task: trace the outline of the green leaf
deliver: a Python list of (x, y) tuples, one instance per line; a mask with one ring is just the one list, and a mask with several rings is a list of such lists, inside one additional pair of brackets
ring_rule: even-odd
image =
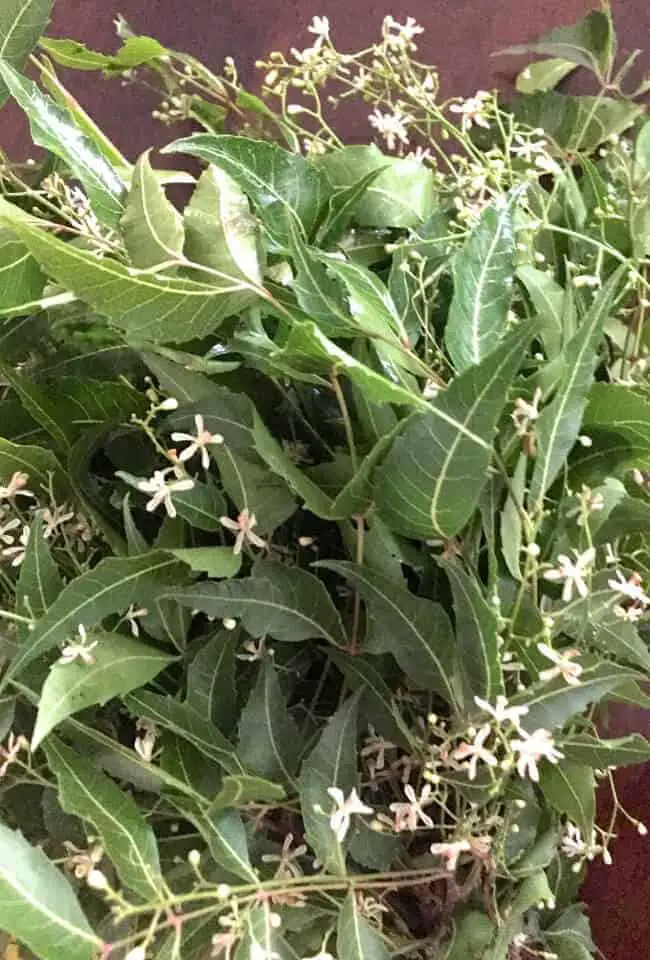
[(328, 655), (342, 673), (353, 690), (362, 689), (361, 713), (368, 718), (381, 736), (406, 750), (410, 750), (412, 745), (398, 720), (399, 714), (397, 706), (393, 704), (393, 696), (392, 691), (375, 665), (372, 658), (359, 655), (353, 656), (335, 651), (328, 651)]
[(230, 277), (240, 276), (257, 285), (262, 285), (262, 270), (258, 223), (251, 214), (247, 198), (236, 182), (221, 169), (211, 165), (201, 176), (184, 213), (186, 239), (185, 254), (188, 259)]
[(74, 40), (47, 38), (41, 40), (40, 47), (45, 50), (54, 61), (64, 67), (82, 71), (102, 70), (108, 73), (127, 70), (147, 64), (158, 58), (168, 55), (169, 51), (156, 40), (145, 36), (129, 36), (115, 55), (108, 55), (88, 49), (85, 45)]
[(454, 922), (453, 939), (450, 945), (449, 952), (445, 954), (445, 960), (483, 960), (485, 953), (494, 937), (495, 931), (495, 925), (484, 912), (477, 910), (471, 910), (454, 915)]
[(255, 564), (253, 575), (247, 578), (219, 583), (206, 582), (174, 592), (171, 596), (183, 605), (199, 610), (211, 617), (241, 617), (242, 624), (253, 637), (271, 636), (281, 641), (298, 642), (303, 640), (321, 638), (339, 647), (345, 646), (347, 641), (339, 615), (322, 582), (310, 573), (295, 566), (287, 566), (271, 561), (263, 561)]
[(173, 804), (186, 819), (193, 823), (207, 843), (213, 860), (231, 874), (255, 885), (258, 881), (257, 873), (252, 868), (248, 852), (247, 837), (241, 817), (235, 809), (218, 810), (211, 812), (197, 804), (190, 803), (186, 798), (175, 798), (169, 798)]
[(561, 814), (569, 817), (580, 829), (584, 838), (591, 838), (595, 811), (595, 779), (591, 767), (564, 760), (555, 765), (548, 763), (543, 764), (540, 773), (539, 787), (547, 803)]
[(466, 709), (472, 710), (475, 696), (490, 700), (505, 692), (498, 645), (498, 618), (493, 608), (489, 606), (477, 581), (456, 562), (442, 560), (441, 565), (450, 581), (454, 605), (456, 644), (458, 664), (463, 682)]
[(346, 797), (357, 784), (357, 721), (358, 695), (348, 699), (330, 719), (313, 750), (303, 765), (300, 778), (300, 799), (306, 839), (326, 872), (342, 876), (346, 874), (345, 853), (329, 823), (329, 816), (334, 807), (334, 802), (327, 792), (330, 787), (338, 787)]
[(255, 516), (258, 525), (256, 533), (270, 534), (293, 514), (298, 507), (295, 499), (284, 480), (278, 475), (270, 474), (265, 464), (251, 451), (245, 456), (235, 451), (226, 443), (216, 448), (213, 455), (219, 466), (220, 476), (224, 489), (237, 508), (238, 513), (247, 508)]
[(29, 479), (28, 488), (38, 495), (49, 489), (52, 477), (55, 483), (55, 488), (67, 490), (62, 474), (61, 466), (51, 450), (36, 446), (13, 443), (0, 437), (0, 484), (7, 485), (12, 475), (16, 472), (22, 472), (27, 474)]
[(414, 595), (378, 573), (356, 564), (338, 561), (321, 561), (319, 565), (335, 571), (355, 586), (368, 603), (368, 636), (367, 651), (376, 654), (390, 652), (404, 671), (418, 688), (437, 691), (449, 704), (458, 704), (458, 692), (455, 687), (454, 676), (457, 672), (454, 639), (449, 619), (441, 605)]
[(238, 634), (232, 631), (220, 630), (201, 648), (188, 667), (186, 703), (204, 718), (218, 727), (221, 732), (229, 734), (234, 725), (237, 712), (237, 693), (235, 685), (235, 657), (239, 640)]
[(511, 895), (505, 908), (500, 904), (500, 913), (508, 918), (501, 926), (492, 952), (485, 955), (485, 960), (505, 960), (508, 948), (515, 935), (523, 930), (524, 925), (523, 921), (524, 915), (527, 911), (541, 903), (552, 903), (554, 899), (546, 874), (543, 870), (539, 870), (526, 877)]
[(352, 188), (371, 173), (377, 173), (377, 178), (361, 194), (353, 214), (355, 220), (360, 226), (413, 228), (417, 226), (429, 216), (435, 203), (435, 189), (432, 171), (411, 158), (398, 158), (385, 155), (374, 145), (348, 146), (330, 152), (315, 160), (315, 165), (324, 171), (337, 191)]
[(46, 736), (66, 718), (93, 704), (102, 705), (112, 698), (126, 693), (150, 681), (175, 659), (134, 638), (116, 633), (91, 634), (98, 644), (92, 651), (93, 663), (86, 663), (80, 660), (69, 663), (57, 663), (52, 666), (44, 683), (32, 739), (32, 750), (36, 749)]
[(77, 900), (70, 884), (39, 847), (32, 847), (20, 832), (12, 830), (0, 822), (0, 898), (3, 908), (1, 926), (41, 957), (64, 957), (68, 960), (92, 960), (102, 946), (100, 939), (94, 934)]
[(553, 89), (568, 75), (575, 70), (577, 65), (571, 61), (560, 58), (549, 58), (549, 59), (533, 62), (520, 71), (516, 78), (515, 85), (518, 92), (528, 95)]
[(60, 450), (66, 452), (69, 446), (67, 436), (57, 421), (57, 411), (47, 391), (38, 384), (31, 382), (28, 378), (16, 373), (11, 366), (0, 361), (0, 375), (11, 387), (19, 397), (25, 410), (45, 429), (54, 442), (54, 446)]
[(215, 812), (228, 808), (245, 806), (251, 803), (264, 803), (275, 804), (286, 798), (285, 791), (281, 785), (257, 776), (245, 774), (224, 776), (221, 788), (210, 805), (210, 811)]
[(38, 311), (46, 279), (37, 263), (23, 244), (7, 229), (0, 229), (0, 276), (2, 283), (0, 294), (0, 316), (14, 317)]
[(580, 432), (588, 393), (592, 385), (597, 361), (597, 352), (602, 336), (604, 320), (610, 315), (621, 292), (621, 282), (626, 277), (627, 267), (620, 267), (597, 295), (577, 332), (566, 347), (564, 354), (564, 370), (553, 399), (541, 412), (536, 422), (537, 454), (529, 491), (529, 502), (538, 510), (545, 494), (559, 473)]
[(269, 355), (269, 360), (290, 377), (301, 379), (300, 373), (306, 374), (305, 379), (327, 384), (330, 374), (347, 374), (352, 382), (364, 393), (368, 401), (379, 404), (393, 403), (424, 408), (426, 403), (416, 394), (380, 374), (345, 351), (325, 335), (314, 322), (293, 322), (286, 342), (282, 347)]
[(327, 249), (339, 241), (350, 224), (354, 219), (360, 205), (360, 202), (367, 190), (386, 167), (382, 166), (368, 172), (349, 186), (344, 186), (332, 193), (328, 203), (328, 210), (324, 221), (319, 233), (318, 242), (322, 249)]
[(227, 578), (235, 577), (239, 571), (241, 564), (241, 555), (235, 555), (230, 547), (222, 547), (213, 546), (209, 547), (178, 548), (168, 551), (179, 560), (189, 566), (192, 571), (206, 573), (210, 579)]
[(246, 769), (267, 780), (276, 781), (287, 787), (295, 786), (295, 779), (303, 746), (300, 732), (289, 711), (271, 658), (267, 657), (260, 666), (256, 684), (252, 689), (247, 703), (242, 712), (239, 724), (237, 755)]
[(270, 958), (270, 960), (299, 960), (298, 956), (278, 932), (272, 916), (272, 904), (266, 903), (260, 907), (254, 907), (247, 912), (244, 937), (239, 943), (234, 960), (253, 960), (257, 958)]
[(2, 680), (2, 688), (28, 665), (44, 653), (62, 643), (82, 624), (89, 630), (111, 614), (125, 611), (131, 604), (143, 599), (149, 604), (159, 590), (179, 580), (183, 568), (176, 559), (166, 553), (154, 551), (143, 556), (128, 558), (106, 558), (93, 569), (72, 580), (36, 624), (28, 639), (12, 660)]
[(296, 219), (308, 236), (313, 230), (327, 197), (329, 185), (325, 176), (303, 157), (288, 152), (273, 143), (249, 139), (243, 136), (196, 134), (187, 138), (178, 140), (165, 148), (164, 153), (184, 153), (201, 158), (218, 167), (231, 177), (248, 196), (272, 239), (281, 248), (288, 244), (287, 217)]
[(539, 326), (539, 335), (542, 340), (549, 359), (553, 359), (560, 354), (564, 339), (564, 316), (567, 296), (564, 288), (545, 272), (528, 265), (523, 265), (518, 267), (516, 275), (527, 291), (536, 314)]
[(161, 873), (156, 839), (152, 828), (147, 824), (132, 797), (73, 750), (54, 737), (49, 739), (45, 751), (49, 765), (57, 780), (59, 800), (64, 811), (91, 823), (104, 849), (116, 868), (124, 886), (146, 900), (162, 896), (164, 882)]
[(179, 277), (167, 277), (135, 272), (126, 266), (110, 258), (99, 259), (92, 253), (53, 237), (34, 224), (26, 225), (4, 220), (4, 224), (17, 233), (24, 244), (49, 275), (79, 298), (107, 317), (133, 341), (161, 343), (180, 343), (211, 334), (226, 317), (237, 312), (251, 302), (250, 285), (236, 278), (229, 282), (200, 283)]
[(638, 672), (611, 662), (588, 663), (586, 656), (582, 661), (584, 668), (580, 678), (580, 685), (568, 686), (562, 676), (540, 686), (532, 686), (527, 691), (512, 698), (512, 704), (529, 706), (528, 713), (521, 719), (521, 726), (530, 733), (539, 728), (550, 730), (563, 727), (568, 720), (582, 713), (586, 706), (592, 703), (598, 703), (604, 696), (622, 686), (625, 682), (639, 677)]
[(125, 705), (134, 715), (145, 718), (185, 739), (209, 759), (213, 760), (231, 774), (238, 774), (244, 772), (236, 757), (234, 748), (218, 729), (188, 704), (183, 704), (170, 697), (162, 696), (143, 690), (127, 695), (124, 699)]
[[(22, 68), (28, 56), (46, 29), (53, 6), (54, 0), (3, 0), (0, 12), (0, 59), (18, 69)], [(0, 80), (0, 107), (9, 95), (9, 91), (4, 83)]]
[(165, 263), (178, 261), (182, 255), (185, 236), (182, 217), (168, 199), (151, 166), (149, 158), (151, 150), (140, 156), (134, 169), (132, 183), (120, 223), (126, 249), (132, 264), (137, 268), (148, 269)]
[(607, 97), (567, 96), (555, 91), (549, 91), (518, 98), (511, 104), (516, 121), (533, 129), (541, 128), (561, 149), (569, 152), (591, 154), (612, 135), (624, 133), (642, 114), (644, 108), (625, 100), (615, 100)]
[(479, 364), (453, 380), (448, 388), (431, 403), (429, 411), (411, 417), (375, 476), (375, 495), (379, 516), (393, 529), (406, 535), (428, 538), (438, 535), (449, 537), (455, 535), (467, 521), (477, 505), (490, 463), (495, 429), (507, 398), (509, 387), (524, 357), (533, 332), (528, 325), (514, 332), (502, 346)]
[(24, 612), (35, 618), (41, 617), (55, 601), (63, 588), (63, 582), (57, 566), (52, 557), (44, 532), (42, 515), (37, 515), (31, 525), (29, 538), (16, 587), (16, 605), (19, 612)]
[(594, 71), (599, 76), (605, 76), (613, 60), (615, 42), (610, 11), (602, 10), (595, 10), (573, 25), (555, 28), (539, 40), (502, 49), (499, 53), (517, 55), (525, 53), (532, 53), (561, 58)]
[(92, 141), (81, 132), (68, 112), (55, 104), (50, 98), (43, 94), (34, 82), (20, 75), (5, 61), (0, 60), (0, 84), (3, 80), (12, 96), (28, 116), (33, 141), (51, 152), (66, 163), (74, 177), (80, 180), (86, 191), (91, 205), (98, 218), (109, 227), (116, 227), (123, 210), (124, 182)]
[[(208, 480), (208, 482), (196, 482), (191, 489), (174, 493), (174, 502), (178, 515), (188, 522), (192, 527), (213, 533), (222, 531), (221, 517), (227, 513), (226, 503), (223, 493), (215, 483)], [(204, 563), (208, 555), (194, 554), (196, 561)], [(219, 563), (219, 555), (215, 555), (215, 561)], [(192, 566), (188, 554), (188, 564)], [(229, 547), (228, 550), (232, 557), (232, 551)], [(226, 548), (215, 548), (219, 550)]]
[(500, 532), (502, 553), (508, 569), (511, 574), (516, 580), (521, 581), (522, 539), (523, 534), (521, 517), (519, 508), (523, 508), (528, 460), (525, 454), (521, 452), (510, 485), (510, 490), (501, 514)]
[(445, 331), (445, 343), (456, 370), (461, 373), (478, 364), (496, 349), (507, 332), (507, 316), (511, 298), (514, 273), (515, 239), (512, 215), (513, 198), (500, 197), (484, 210), (477, 226), (452, 260), (454, 291)]
[(339, 914), (337, 929), (337, 953), (339, 960), (389, 960), (391, 955), (377, 929), (370, 924), (362, 915), (354, 891), (350, 891), (347, 895)]
[[(598, 456), (606, 458), (609, 465), (633, 465), (643, 469), (650, 466), (650, 402), (642, 395), (622, 384), (595, 383), (589, 393), (583, 423), (584, 432), (594, 438), (594, 445)], [(587, 450), (584, 456), (580, 456), (580, 464), (589, 464), (591, 450)]]
[(647, 762), (650, 758), (650, 741), (639, 734), (634, 733), (627, 736), (607, 740), (585, 734), (573, 734), (562, 739), (560, 746), (568, 761), (596, 768), (604, 769), (632, 764)]

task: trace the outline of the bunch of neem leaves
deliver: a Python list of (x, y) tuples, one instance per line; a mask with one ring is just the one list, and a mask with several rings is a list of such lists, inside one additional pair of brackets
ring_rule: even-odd
[[(0, 925), (37, 958), (385, 960), (390, 957), (502, 960), (589, 958), (595, 950), (577, 892), (588, 860), (616, 861), (616, 822), (595, 824), (595, 788), (610, 789), (613, 768), (650, 758), (650, 745), (636, 733), (610, 740), (599, 717), (605, 702), (647, 706), (650, 447), (648, 364), (650, 289), (650, 132), (631, 58), (619, 65), (609, 9), (514, 52), (542, 54), (517, 79), (521, 94), (507, 105), (491, 92), (441, 101), (436, 71), (416, 59), (417, 23), (385, 18), (377, 44), (356, 54), (337, 51), (326, 18), (313, 19), (310, 46), (265, 60), (261, 98), (245, 90), (230, 59), (220, 75), (118, 22), (121, 47), (110, 57), (68, 40), (43, 39), (50, 0), (5, 0), (0, 11), (0, 96), (25, 110), (41, 160), (0, 166), (0, 636), (1, 640)], [(59, 65), (153, 85), (162, 92), (157, 116), (167, 125), (190, 118), (203, 130), (170, 143), (164, 170), (149, 151), (133, 163), (108, 140), (56, 76)], [(343, 145), (335, 109), (349, 98), (369, 120), (366, 144)], [(593, 75), (593, 96), (563, 96), (554, 86), (578, 66)], [(615, 815), (646, 827), (615, 801)]]

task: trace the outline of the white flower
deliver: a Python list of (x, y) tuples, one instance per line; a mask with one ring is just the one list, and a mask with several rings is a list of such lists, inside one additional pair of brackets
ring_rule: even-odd
[(601, 278), (596, 275), (577, 275), (572, 278), (572, 285), (576, 288), (588, 287), (591, 288), (596, 288), (601, 286)]
[(449, 107), (450, 112), (460, 114), (462, 118), (461, 123), (461, 127), (463, 131), (467, 131), (475, 124), (485, 128), (489, 128), (489, 122), (486, 116), (487, 109), (491, 96), (487, 91), (479, 90), (473, 97), (451, 104)]
[(26, 550), (29, 542), (30, 532), (30, 526), (24, 525), (18, 543), (12, 546), (4, 548), (1, 555), (11, 559), (11, 566), (16, 567), (20, 566), (24, 559)]
[(513, 155), (520, 157), (529, 162), (537, 155), (544, 154), (548, 143), (543, 139), (536, 141), (526, 139), (520, 134), (515, 134), (510, 151)]
[(328, 17), (324, 16), (314, 16), (308, 28), (308, 32), (312, 33), (318, 37), (327, 38), (329, 37), (330, 25)]
[(14, 518), (0, 526), (0, 541), (7, 545), (12, 545), (14, 542), (14, 536), (11, 532), (22, 525), (22, 521), (18, 518)]
[(64, 865), (68, 870), (72, 871), (77, 879), (83, 879), (87, 877), (91, 870), (97, 866), (102, 860), (104, 853), (103, 848), (99, 845), (95, 845), (87, 850), (83, 850), (77, 847), (71, 841), (64, 841), (63, 844), (69, 855), (65, 858)]
[(468, 840), (462, 840), (460, 841), (445, 843), (435, 843), (430, 846), (430, 851), (434, 856), (438, 856), (444, 859), (446, 869), (451, 873), (455, 872), (460, 853), (472, 851), (472, 846)]
[(585, 576), (594, 560), (596, 553), (595, 548), (591, 547), (580, 554), (574, 550), (576, 558), (574, 563), (566, 554), (557, 555), (558, 568), (544, 572), (544, 578), (550, 581), (564, 581), (562, 600), (566, 603), (572, 599), (574, 587), (580, 597), (584, 598), (588, 596), (589, 590), (585, 580)]
[(24, 489), (29, 479), (28, 474), (18, 471), (13, 473), (7, 485), (5, 486), (0, 485), (0, 501), (5, 500), (10, 500), (17, 496), (26, 496), (32, 498), (36, 495), (25, 489)]
[(136, 736), (134, 743), (134, 749), (139, 756), (146, 762), (151, 762), (155, 746), (159, 731), (155, 725), (147, 719), (141, 718), (137, 724), (137, 729), (143, 732)]
[(515, 727), (519, 728), (520, 724), (520, 718), (528, 713), (528, 706), (508, 706), (508, 701), (506, 697), (502, 695), (498, 695), (494, 707), (486, 701), (478, 697), (474, 698), (476, 704), (483, 710), (488, 713), (495, 719), (498, 724), (502, 724), (508, 721), (512, 723)]
[(337, 838), (338, 842), (342, 843), (349, 829), (352, 815), (357, 814), (374, 814), (373, 808), (363, 804), (355, 787), (346, 798), (341, 788), (331, 787), (326, 791), (336, 804), (336, 808), (329, 818), (330, 826)]
[(536, 421), (539, 415), (539, 405), (542, 395), (542, 390), (538, 386), (534, 393), (532, 403), (529, 403), (520, 397), (516, 399), (514, 409), (511, 416), (517, 435), (522, 436), (526, 434), (531, 424)]
[(524, 778), (528, 775), (533, 782), (539, 782), (539, 774), (537, 763), (543, 758), (554, 764), (565, 756), (555, 748), (553, 739), (549, 731), (539, 728), (531, 734), (524, 734), (523, 739), (516, 739), (511, 742), (512, 749), (519, 754), (516, 765), (519, 776)]
[(3, 761), (0, 767), (0, 778), (6, 774), (9, 767), (16, 759), (18, 755), (21, 751), (29, 751), (30, 747), (29, 743), (23, 735), (16, 736), (12, 731), (9, 734), (6, 748), (0, 746), (0, 757)]
[(90, 871), (87, 876), (87, 882), (90, 887), (99, 891), (107, 889), (108, 885), (108, 881), (105, 875), (99, 870), (95, 868)]
[(609, 588), (632, 601), (634, 605), (638, 605), (644, 607), (650, 606), (650, 598), (644, 591), (642, 587), (642, 580), (639, 574), (634, 573), (626, 580), (620, 570), (616, 572), (616, 580), (612, 579), (608, 581)]
[(125, 956), (124, 960), (146, 960), (146, 949), (142, 946), (136, 946), (129, 951)]
[(265, 549), (267, 545), (265, 541), (252, 531), (257, 524), (255, 514), (250, 514), (248, 508), (244, 508), (239, 514), (236, 520), (223, 516), (219, 519), (222, 525), (236, 534), (236, 538), (233, 550), (235, 554), (241, 553), (244, 543), (247, 542), (254, 546)]
[(539, 677), (543, 682), (547, 682), (561, 675), (567, 684), (574, 686), (580, 685), (580, 679), (583, 669), (581, 665), (572, 661), (579, 655), (579, 650), (575, 649), (564, 650), (560, 652), (556, 651), (546, 643), (541, 642), (537, 644), (538, 651), (556, 666), (541, 671)]
[(204, 470), (208, 470), (210, 465), (209, 446), (222, 444), (225, 440), (221, 434), (213, 434), (205, 428), (202, 414), (197, 414), (194, 418), (196, 430), (196, 435), (180, 432), (175, 432), (170, 435), (173, 442), (185, 442), (189, 444), (181, 453), (178, 458), (181, 463), (187, 461), (200, 451), (201, 455), (201, 463)]
[(486, 749), (483, 745), (491, 733), (491, 727), (485, 724), (478, 732), (475, 737), (473, 743), (462, 743), (457, 747), (452, 755), (455, 760), (463, 760), (470, 758), (468, 766), (468, 774), (470, 780), (475, 780), (477, 773), (477, 768), (479, 760), (492, 767), (496, 766), (498, 762), (497, 759), (492, 752)]
[(424, 806), (433, 801), (430, 800), (431, 784), (425, 784), (419, 798), (410, 784), (406, 784), (403, 789), (408, 802), (397, 802), (390, 804), (389, 810), (394, 814), (394, 832), (400, 832), (407, 830), (412, 832), (416, 830), (419, 821), (426, 827), (433, 828), (433, 821), (423, 810)]
[(89, 644), (86, 630), (83, 624), (79, 624), (78, 629), (79, 641), (68, 644), (62, 648), (61, 656), (56, 662), (62, 664), (70, 664), (80, 659), (87, 666), (95, 664), (95, 658), (91, 651), (98, 645), (98, 641)]
[(249, 960), (281, 960), (280, 954), (275, 951), (266, 948), (257, 942), (253, 942), (250, 947), (248, 956)]
[(137, 481), (136, 486), (140, 491), (152, 495), (146, 506), (147, 512), (153, 512), (163, 503), (167, 514), (171, 518), (176, 517), (177, 512), (172, 500), (172, 493), (190, 490), (194, 487), (194, 481), (190, 478), (167, 480), (166, 477), (169, 472), (173, 472), (173, 468), (167, 468), (163, 470), (156, 470), (151, 478)]
[(129, 624), (132, 635), (137, 638), (140, 633), (140, 626), (138, 622), (139, 618), (144, 617), (148, 615), (148, 608), (137, 608), (136, 610), (135, 604), (132, 603), (124, 615), (124, 620)]
[(382, 113), (376, 108), (368, 117), (370, 125), (376, 129), (385, 140), (389, 150), (393, 150), (398, 140), (405, 145), (409, 143), (407, 125), (412, 119), (403, 113), (399, 107), (395, 107), (392, 113)]
[(74, 512), (70, 509), (66, 503), (61, 505), (55, 505), (51, 508), (47, 508), (43, 511), (42, 516), (45, 525), (43, 532), (44, 539), (49, 539), (57, 530), (61, 526), (74, 518)]
[(414, 18), (409, 16), (404, 24), (401, 24), (390, 15), (384, 18), (382, 26), (382, 34), (387, 45), (390, 49), (397, 50), (416, 50), (415, 46), (413, 42), (414, 37), (424, 32), (424, 28), (417, 24)]

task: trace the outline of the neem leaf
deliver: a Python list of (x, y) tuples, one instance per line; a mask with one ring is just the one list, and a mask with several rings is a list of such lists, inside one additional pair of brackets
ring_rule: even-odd
[(418, 688), (435, 690), (450, 704), (457, 705), (459, 696), (454, 679), (457, 670), (454, 639), (449, 619), (441, 605), (414, 595), (379, 573), (354, 563), (335, 561), (321, 561), (318, 565), (336, 571), (355, 586), (368, 603), (369, 627), (368, 652), (379, 653), (390, 652)]
[(481, 362), (453, 380), (448, 388), (431, 403), (429, 411), (412, 415), (375, 475), (375, 497), (379, 515), (391, 528), (406, 535), (428, 538), (438, 535), (449, 537), (455, 535), (469, 518), (477, 505), (491, 459), (495, 429), (507, 398), (509, 387), (521, 363), (533, 333), (532, 326), (526, 325), (512, 334), (505, 343)]
[(347, 700), (330, 719), (315, 747), (303, 765), (300, 778), (300, 800), (306, 838), (325, 871), (339, 875), (346, 874), (345, 853), (329, 823), (329, 815), (335, 804), (327, 791), (331, 787), (338, 787), (346, 797), (357, 784), (357, 714), (359, 696), (355, 695)]
[(277, 781), (284, 786), (293, 786), (303, 746), (299, 730), (287, 708), (286, 700), (281, 688), (272, 659), (268, 656), (261, 664), (256, 683), (242, 712), (239, 724), (239, 736), (237, 755), (246, 769), (268, 780)]
[(593, 153), (597, 147), (611, 136), (620, 134), (631, 126), (644, 112), (641, 106), (627, 100), (616, 100), (608, 97), (568, 96), (553, 90), (516, 98), (512, 105), (513, 114), (518, 122), (533, 129), (540, 128), (562, 149), (569, 152)]
[(164, 586), (179, 581), (184, 566), (168, 554), (157, 550), (142, 556), (127, 558), (106, 558), (94, 568), (70, 582), (36, 625), (11, 662), (2, 680), (2, 688), (30, 663), (44, 653), (60, 644), (82, 624), (89, 630), (112, 613), (122, 612), (139, 599), (146, 598), (148, 603)]
[(92, 650), (92, 664), (77, 660), (70, 663), (58, 662), (52, 666), (43, 686), (32, 741), (33, 751), (51, 731), (69, 716), (91, 705), (104, 703), (116, 696), (121, 695), (147, 683), (175, 659), (134, 638), (117, 633), (92, 634), (97, 644)]
[(64, 957), (68, 960), (92, 960), (102, 948), (101, 940), (95, 935), (78, 902), (71, 885), (38, 847), (32, 847), (22, 834), (0, 823), (0, 901), (2, 905), (2, 927), (41, 957)]
[[(29, 54), (36, 45), (41, 35), (45, 30), (48, 23), (54, 0), (3, 0), (0, 10), (0, 58), (18, 69), (22, 68)], [(10, 93), (5, 85), (0, 79), (0, 106), (4, 103)]]
[(186, 703), (227, 735), (233, 727), (237, 712), (237, 693), (235, 685), (235, 657), (240, 637), (236, 632), (220, 630), (198, 652), (188, 667)]
[(186, 819), (193, 823), (207, 843), (213, 859), (229, 873), (249, 883), (258, 883), (258, 878), (250, 863), (246, 833), (239, 813), (233, 809), (218, 809), (213, 811), (191, 801), (186, 797), (170, 797), (170, 801)]
[(250, 139), (240, 136), (207, 134), (198, 134), (176, 141), (165, 148), (164, 153), (184, 153), (201, 158), (225, 171), (249, 197), (272, 239), (282, 248), (288, 243), (287, 217), (295, 218), (308, 236), (312, 232), (329, 191), (328, 179), (312, 164), (300, 155), (291, 153), (272, 143)]
[(623, 266), (615, 272), (595, 298), (579, 329), (566, 347), (564, 354), (564, 370), (553, 400), (543, 409), (536, 422), (537, 454), (529, 491), (530, 504), (539, 509), (546, 492), (557, 476), (576, 440), (581, 428), (588, 393), (592, 385), (597, 359), (597, 351), (602, 335), (604, 321), (610, 314), (621, 292), (621, 287), (627, 276), (627, 267)]
[(569, 817), (580, 829), (584, 837), (591, 837), (595, 812), (595, 778), (591, 767), (583, 765), (564, 759), (555, 765), (548, 763), (543, 764), (540, 773), (539, 787), (546, 801), (561, 814)]
[(177, 260), (182, 256), (184, 241), (183, 218), (167, 198), (163, 188), (151, 167), (148, 151), (140, 156), (133, 172), (132, 183), (121, 220), (121, 227), (126, 248), (132, 264), (137, 268), (146, 269)]
[(534, 53), (563, 59), (577, 65), (585, 66), (601, 76), (605, 75), (613, 57), (614, 51), (614, 39), (611, 13), (607, 10), (595, 10), (573, 25), (555, 28), (539, 40), (513, 46), (500, 50), (499, 54), (511, 54)]
[(483, 211), (478, 224), (452, 261), (454, 292), (445, 329), (445, 342), (456, 371), (462, 372), (478, 364), (497, 348), (507, 331), (507, 316), (511, 298), (514, 274), (515, 240), (512, 209), (514, 201), (512, 197), (500, 197)]
[(576, 64), (561, 58), (551, 58), (534, 62), (522, 69), (517, 76), (515, 85), (518, 92), (529, 95), (541, 91), (545, 91), (553, 89), (570, 73), (576, 69)]
[(489, 700), (504, 692), (504, 686), (498, 644), (498, 618), (494, 610), (489, 606), (477, 581), (456, 562), (442, 560), (441, 565), (448, 576), (453, 594), (456, 642), (458, 654), (458, 664), (464, 683), (466, 707), (471, 709), (476, 696)]
[(98, 218), (111, 228), (116, 226), (124, 208), (125, 183), (95, 145), (76, 125), (68, 112), (60, 107), (40, 90), (36, 84), (13, 69), (9, 63), (0, 59), (0, 83), (4, 82), (17, 103), (27, 113), (34, 142), (50, 151), (66, 163), (73, 175), (82, 182), (92, 207)]
[(229, 773), (236, 774), (244, 772), (241, 764), (235, 755), (235, 748), (217, 728), (187, 703), (181, 703), (171, 697), (166, 697), (144, 690), (140, 690), (125, 696), (124, 703), (134, 715), (147, 719), (187, 740), (200, 752), (220, 765)]
[(57, 779), (59, 800), (64, 811), (91, 823), (100, 838), (102, 845), (118, 872), (123, 885), (145, 899), (160, 896), (163, 888), (156, 838), (152, 828), (147, 824), (130, 794), (121, 789), (110, 779), (77, 753), (52, 736), (45, 747), (49, 765)]
[(224, 319), (250, 303), (253, 296), (250, 284), (238, 278), (221, 280), (211, 277), (209, 283), (201, 283), (181, 277), (169, 277), (137, 272), (111, 258), (98, 259), (93, 253), (53, 237), (32, 221), (29, 225), (14, 219), (7, 221), (3, 207), (3, 223), (16, 233), (45, 271), (79, 298), (106, 316), (133, 341), (160, 343), (180, 343), (205, 336), (214, 331)]
[(37, 515), (31, 525), (29, 537), (16, 588), (16, 604), (19, 611), (24, 609), (34, 617), (41, 617), (57, 598), (63, 587), (63, 582), (57, 566), (52, 557), (44, 532), (42, 515)]
[(561, 740), (560, 748), (568, 760), (575, 763), (602, 769), (614, 766), (623, 766), (628, 764), (643, 763), (650, 759), (650, 741), (639, 734), (634, 733), (627, 736), (614, 739), (603, 739), (586, 734), (577, 734), (569, 735)]
[(205, 582), (173, 592), (171, 596), (181, 604), (200, 611), (212, 617), (241, 617), (244, 628), (255, 637), (268, 635), (282, 641), (295, 642), (310, 639), (322, 638), (337, 646), (346, 646), (346, 638), (339, 615), (323, 583), (312, 574), (295, 566), (286, 566), (276, 562), (257, 562), (251, 577), (219, 583)]
[(46, 279), (38, 264), (23, 244), (8, 229), (0, 228), (0, 273), (2, 277), (2, 287), (0, 291), (0, 316), (21, 316), (38, 310)]
[(354, 891), (350, 891), (347, 895), (339, 914), (337, 930), (337, 953), (339, 960), (389, 960), (391, 955), (377, 929), (372, 926), (362, 915)]

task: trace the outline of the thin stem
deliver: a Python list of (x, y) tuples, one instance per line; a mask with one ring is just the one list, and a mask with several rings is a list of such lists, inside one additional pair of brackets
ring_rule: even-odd
[(352, 464), (353, 471), (356, 473), (359, 465), (352, 423), (344, 392), (341, 386), (336, 369), (332, 368), (330, 372), (330, 381), (337, 399), (343, 422)]

